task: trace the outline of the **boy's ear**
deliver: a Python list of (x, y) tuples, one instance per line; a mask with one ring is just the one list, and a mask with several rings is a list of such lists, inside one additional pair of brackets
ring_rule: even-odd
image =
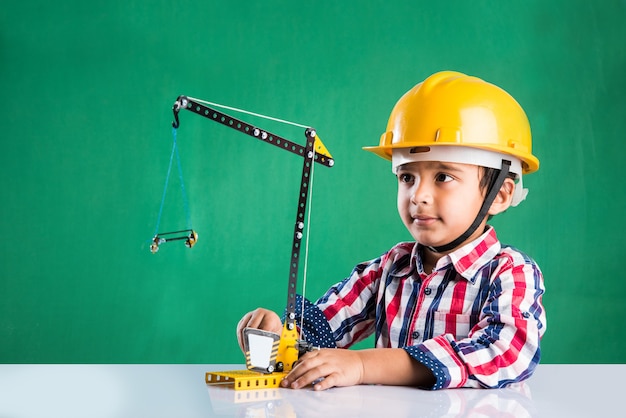
[(489, 209), (488, 214), (491, 215), (496, 215), (503, 212), (511, 206), (513, 195), (515, 188), (515, 184), (514, 180), (510, 178), (506, 178)]

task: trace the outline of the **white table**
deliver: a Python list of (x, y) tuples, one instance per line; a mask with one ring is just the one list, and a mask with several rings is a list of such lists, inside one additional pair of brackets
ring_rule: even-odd
[(459, 389), (436, 391), (425, 391), (412, 388), (364, 385), (317, 392), (310, 390), (269, 389), (252, 391), (240, 391), (218, 386), (207, 386), (204, 381), (205, 371), (222, 371), (240, 369), (242, 365), (0, 365), (0, 418), (38, 417), (108, 417), (136, 417), (140, 418), (233, 416), (242, 417), (444, 417), (626, 417), (625, 394), (621, 379), (626, 373), (626, 365), (540, 365), (532, 378), (518, 387), (496, 390)]

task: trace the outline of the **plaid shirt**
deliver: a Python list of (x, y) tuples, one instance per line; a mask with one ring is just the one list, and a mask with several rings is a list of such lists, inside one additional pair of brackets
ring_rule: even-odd
[(304, 302), (303, 332), (306, 340), (318, 346), (346, 348), (374, 333), (376, 348), (401, 347), (410, 355), (431, 369), (436, 378), (434, 389), (461, 387), (502, 387), (529, 378), (540, 359), (539, 341), (545, 330), (546, 319), (541, 300), (544, 290), (542, 273), (534, 261), (514, 248), (500, 245), (493, 228), (489, 227), (481, 237), (441, 258), (431, 274), (424, 273), (420, 255), (422, 247), (413, 242), (398, 244), (379, 258), (357, 265), (349, 277), (332, 287), (314, 304), (299, 297), (297, 306)]

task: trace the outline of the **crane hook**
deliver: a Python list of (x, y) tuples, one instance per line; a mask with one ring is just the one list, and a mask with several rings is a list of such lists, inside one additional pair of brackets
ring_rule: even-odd
[(181, 108), (186, 108), (188, 103), (188, 100), (186, 96), (179, 96), (177, 100), (175, 102), (172, 108), (174, 117), (174, 121), (172, 123), (173, 128), (177, 129), (180, 125), (179, 118), (178, 114)]

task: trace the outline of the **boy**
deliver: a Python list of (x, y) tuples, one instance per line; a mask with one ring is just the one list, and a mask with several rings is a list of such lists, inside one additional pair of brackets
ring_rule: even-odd
[[(492, 227), (487, 225), (488, 218), (516, 205), (526, 197), (521, 176), (538, 170), (539, 160), (531, 154), (530, 128), (525, 113), (516, 101), (503, 90), (480, 79), (455, 72), (445, 71), (434, 74), (407, 92), (395, 105), (379, 146), (364, 148), (392, 162), (392, 169), (398, 180), (398, 212), (415, 241), (399, 243), (379, 258), (357, 265), (349, 277), (332, 287), (315, 304), (299, 297), (298, 304), (304, 303), (304, 315), (301, 325), (305, 340), (322, 349), (306, 353), (282, 382), (283, 387), (300, 388), (313, 383), (315, 390), (358, 384), (410, 385), (433, 389), (461, 387), (502, 387), (528, 378), (538, 363), (540, 356), (539, 342), (545, 330), (545, 315), (541, 300), (544, 290), (542, 273), (534, 261), (516, 249), (500, 244)], [(239, 323), (237, 331), (240, 343), (243, 328), (250, 327), (280, 333), (283, 324), (276, 313), (260, 308), (245, 315)], [(341, 350), (368, 336), (374, 333), (376, 348), (364, 350)]]

